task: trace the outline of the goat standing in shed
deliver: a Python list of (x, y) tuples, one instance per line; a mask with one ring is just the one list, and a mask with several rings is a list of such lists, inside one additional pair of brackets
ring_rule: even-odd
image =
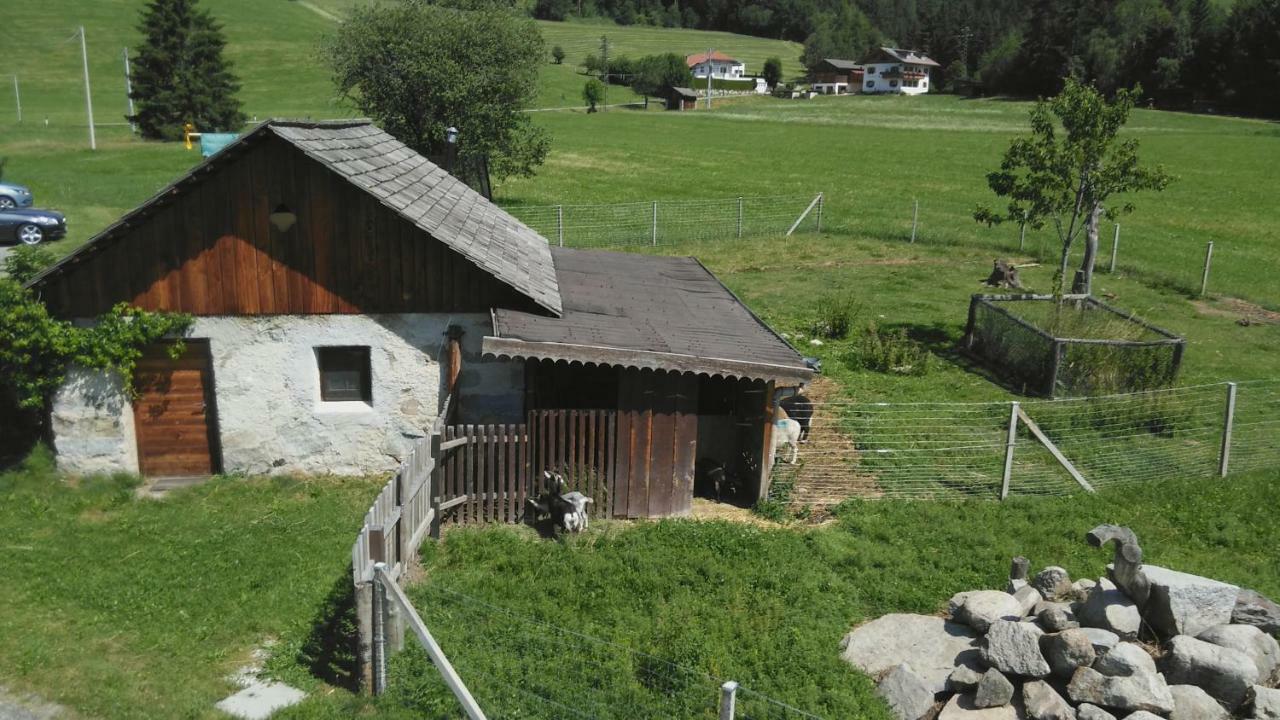
[(775, 460), (779, 457), (779, 450), (789, 445), (791, 449), (791, 457), (788, 464), (796, 464), (798, 460), (798, 452), (802, 430), (801, 424), (788, 416), (786, 410), (779, 406), (775, 409), (773, 433), (773, 449)]

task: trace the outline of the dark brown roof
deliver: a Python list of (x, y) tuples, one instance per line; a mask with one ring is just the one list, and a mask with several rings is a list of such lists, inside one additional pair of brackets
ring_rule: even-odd
[(916, 50), (885, 47), (881, 47), (867, 62), (878, 62), (877, 57), (888, 57), (891, 62), (897, 62), (928, 66), (939, 67), (939, 64), (920, 51)]
[(676, 94), (687, 99), (697, 99), (698, 95), (695, 91), (689, 88), (674, 86), (670, 89)]
[(462, 182), (368, 121), (363, 119), (331, 121), (267, 120), (218, 152), (129, 213), (32, 281), (34, 285), (111, 237), (126, 226), (133, 217), (184, 188), (187, 181), (267, 132), (278, 136), (338, 174), (485, 271), (554, 313), (562, 311), (553, 262), (545, 239)]
[(855, 70), (862, 69), (862, 65), (852, 60), (836, 59), (823, 59), (822, 62), (838, 70)]
[(552, 253), (564, 303), (564, 317), (555, 318), (502, 309), (494, 312), (494, 337), (484, 338), (484, 353), (496, 356), (545, 359), (804, 383), (812, 376), (799, 354), (767, 326), (695, 258), (650, 256), (625, 253), (552, 247)]

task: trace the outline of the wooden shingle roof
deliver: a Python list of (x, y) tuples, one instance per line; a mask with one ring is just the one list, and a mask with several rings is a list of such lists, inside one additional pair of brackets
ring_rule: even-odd
[(813, 376), (797, 352), (757, 317), (702, 264), (692, 257), (659, 257), (616, 252), (552, 247), (564, 305), (564, 316), (556, 318), (503, 309), (494, 311), (494, 336), (483, 339), (483, 352), (497, 357), (530, 358), (799, 383)]

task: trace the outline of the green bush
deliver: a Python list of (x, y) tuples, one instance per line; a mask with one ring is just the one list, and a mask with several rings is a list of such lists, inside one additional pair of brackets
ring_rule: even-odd
[(916, 376), (923, 376), (929, 374), (931, 353), (923, 346), (910, 338), (904, 328), (882, 330), (872, 321), (864, 333), (846, 354), (844, 364), (855, 369), (865, 369), (886, 373)]
[(57, 256), (50, 250), (44, 247), (21, 245), (12, 250), (4, 259), (4, 272), (8, 274), (10, 278), (20, 284), (24, 284), (48, 267), (56, 262)]
[(862, 311), (862, 305), (850, 295), (833, 295), (822, 298), (819, 302), (815, 316), (808, 327), (811, 335), (829, 339), (841, 339), (846, 337)]

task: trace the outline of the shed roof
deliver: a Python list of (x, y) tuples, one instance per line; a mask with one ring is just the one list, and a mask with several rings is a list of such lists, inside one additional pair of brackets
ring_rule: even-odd
[(276, 135), (336, 173), (488, 273), (552, 312), (561, 313), (562, 305), (554, 266), (546, 239), (429, 160), (365, 119), (325, 121), (270, 120), (263, 122), (121, 218), (32, 281), (36, 286), (65, 266), (91, 254), (97, 244), (108, 241), (126, 227), (133, 218), (190, 186), (187, 181), (266, 134)]
[(699, 97), (696, 91), (689, 88), (674, 86), (670, 89), (676, 94), (687, 99), (696, 99)]
[(805, 382), (813, 375), (798, 353), (764, 323), (695, 258), (646, 256), (626, 253), (552, 247), (552, 253), (564, 303), (564, 316), (555, 318), (502, 309), (494, 311), (494, 336), (483, 339), (483, 349), (486, 354), (504, 357), (542, 359), (792, 382)]
[(822, 62), (838, 70), (858, 70), (862, 69), (862, 64), (852, 60), (826, 58), (822, 60)]
[(704, 52), (704, 53), (693, 54), (686, 56), (686, 64), (690, 67), (703, 63), (709, 60), (727, 62), (739, 62), (736, 59), (718, 51), (714, 51), (709, 54)]

